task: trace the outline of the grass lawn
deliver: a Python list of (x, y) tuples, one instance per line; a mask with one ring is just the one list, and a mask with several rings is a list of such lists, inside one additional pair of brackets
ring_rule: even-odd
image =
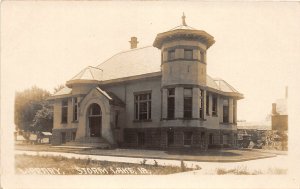
[[(145, 160), (139, 164), (127, 163), (114, 162), (93, 160), (89, 159), (84, 159), (68, 158), (60, 156), (41, 156), (19, 155), (15, 155), (15, 168), (16, 174), (27, 174), (56, 175), (163, 175), (176, 173), (195, 170), (196, 169), (187, 168), (182, 160), (180, 167), (170, 166), (162, 166), (155, 162), (151, 165), (146, 164)], [(200, 170), (200, 167), (196, 168)]]

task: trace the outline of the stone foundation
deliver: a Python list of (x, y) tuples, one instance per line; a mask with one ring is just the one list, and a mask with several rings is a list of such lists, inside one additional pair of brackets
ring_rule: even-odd
[(73, 135), (74, 131), (76, 134), (77, 128), (69, 128), (67, 129), (53, 129), (52, 132), (52, 136), (51, 141), (52, 145), (61, 145), (63, 141), (62, 140), (62, 133), (65, 133), (65, 142), (73, 141), (72, 140)]
[[(124, 142), (122, 145), (123, 147), (140, 148), (154, 148), (158, 149), (177, 148), (189, 147), (204, 150), (208, 148), (213, 148), (234, 147), (236, 144), (236, 131), (207, 129), (202, 127), (165, 127), (161, 128), (124, 128)], [(192, 139), (190, 145), (184, 145), (184, 132), (192, 132)], [(173, 140), (172, 144), (168, 144), (168, 132), (173, 132)], [(212, 144), (209, 138), (209, 134), (213, 135), (213, 139)]]

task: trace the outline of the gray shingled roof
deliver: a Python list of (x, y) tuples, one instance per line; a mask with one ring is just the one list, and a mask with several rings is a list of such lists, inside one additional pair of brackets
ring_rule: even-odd
[(103, 81), (108, 80), (121, 78), (140, 75), (156, 72), (160, 72), (161, 53), (160, 50), (151, 46), (146, 47), (138, 48), (127, 51), (121, 52), (113, 56), (96, 67), (103, 70)]
[(71, 79), (72, 80), (82, 79), (89, 80), (102, 80), (102, 70), (98, 68), (90, 66), (89, 66), (84, 69), (78, 74)]
[[(121, 52), (113, 56), (96, 67), (88, 67), (84, 69), (78, 74), (70, 80), (68, 82), (84, 80), (90, 81), (91, 80), (105, 81), (147, 74), (161, 72), (161, 54), (160, 50), (152, 46), (147, 46), (145, 47), (133, 49), (126, 51)], [(221, 79), (214, 79), (207, 75), (207, 86), (213, 89), (224, 92), (235, 93), (239, 93), (234, 88), (225, 81)], [(54, 96), (62, 95), (66, 94), (70, 94), (71, 89), (66, 87), (57, 92)]]

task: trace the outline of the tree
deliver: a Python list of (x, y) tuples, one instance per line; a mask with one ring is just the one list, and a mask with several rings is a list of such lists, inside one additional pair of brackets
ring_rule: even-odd
[(48, 131), (48, 132), (52, 130), (53, 124), (53, 110), (49, 102), (47, 101), (42, 101), (41, 106), (42, 104), (42, 108), (37, 111), (34, 117), (33, 122), (31, 125), (34, 129), (36, 131)]
[[(40, 88), (33, 86), (33, 87), (20, 92), (16, 92), (15, 97), (14, 122), (15, 120), (16, 129), (27, 131), (36, 131), (34, 130), (38, 129), (33, 126), (37, 126), (37, 122), (40, 122), (38, 118), (36, 118), (36, 119), (35, 123), (34, 120), (38, 111), (39, 111), (38, 116), (36, 117), (40, 117), (39, 115), (43, 115), (42, 111), (47, 112), (45, 109), (51, 109), (51, 108), (49, 104), (47, 105), (46, 99), (50, 96), (49, 92)], [(48, 120), (50, 121), (48, 122), (52, 122), (52, 118)], [(48, 119), (50, 115), (51, 117), (51, 114), (49, 114)], [(51, 110), (48, 111), (51, 112)]]
[(54, 94), (66, 86), (62, 84), (61, 84), (59, 85), (58, 86), (54, 88)]

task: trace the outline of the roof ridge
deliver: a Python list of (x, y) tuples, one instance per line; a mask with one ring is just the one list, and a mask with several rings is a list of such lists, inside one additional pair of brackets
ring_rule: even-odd
[(93, 79), (95, 79), (95, 78), (90, 68), (89, 71)]
[[(225, 83), (229, 88), (235, 92), (238, 92), (238, 90), (237, 90), (231, 85), (223, 79), (221, 78), (214, 78), (214, 81), (219, 81), (220, 82), (221, 81)], [(219, 84), (219, 86), (220, 86), (220, 85)]]
[(82, 73), (87, 69), (89, 68), (87, 67), (86, 67), (80, 71), (79, 72), (79, 73), (75, 75), (75, 76), (70, 79), (71, 80), (72, 80)]
[[(169, 31), (176, 30), (176, 28), (181, 29), (183, 28), (179, 28), (181, 27), (185, 27), (193, 30), (198, 30), (196, 28), (186, 25), (180, 24), (182, 25), (179, 25), (169, 30)], [(184, 30), (185, 29), (183, 29), (183, 30)]]
[(147, 45), (149, 46), (139, 47), (141, 48), (136, 48), (128, 50), (126, 50), (119, 52), (116, 54), (115, 54), (98, 65), (96, 66), (98, 67), (103, 64), (104, 64), (114, 57), (121, 54), (128, 52), (130, 52), (146, 48), (153, 47), (152, 45)]
[(103, 71), (102, 69), (97, 67), (91, 66), (86, 66), (94, 69), (97, 69)]

